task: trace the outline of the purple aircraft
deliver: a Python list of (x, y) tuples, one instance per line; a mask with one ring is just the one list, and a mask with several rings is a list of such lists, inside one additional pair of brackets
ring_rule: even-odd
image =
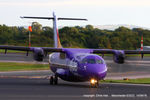
[(123, 64), (125, 59), (125, 54), (150, 54), (150, 51), (124, 50), (104, 49), (85, 49), (67, 48), (63, 48), (61, 45), (59, 38), (58, 30), (57, 25), (57, 20), (85, 20), (87, 19), (73, 18), (57, 18), (55, 15), (55, 13), (53, 13), (53, 17), (20, 17), (23, 18), (27, 18), (42, 19), (46, 19), (50, 20), (51, 19), (53, 20), (54, 40), (54, 48), (48, 47), (30, 47), (10, 46), (2, 45), (1, 44), (0, 49), (5, 49), (5, 54), (7, 51), (8, 50), (14, 50), (27, 51), (27, 56), (28, 54), (28, 52), (31, 51), (33, 52), (34, 59), (37, 61), (43, 61), (44, 56), (49, 52), (53, 52), (53, 53), (49, 55), (49, 59), (50, 69), (52, 70), (53, 74), (50, 78), (50, 83), (51, 85), (56, 84), (54, 85), (58, 84), (58, 77), (66, 81), (75, 82), (83, 82), (88, 81), (90, 82), (92, 87), (98, 87), (99, 83), (99, 80), (103, 80), (106, 76), (107, 71), (107, 67), (105, 62), (103, 58), (100, 56), (95, 54), (113, 54), (114, 56), (113, 58), (115, 62), (119, 64)]

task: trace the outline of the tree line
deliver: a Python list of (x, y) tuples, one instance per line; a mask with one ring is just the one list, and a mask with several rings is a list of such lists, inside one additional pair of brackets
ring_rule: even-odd
[[(143, 29), (139, 28), (129, 29), (125, 27), (120, 27), (112, 31), (113, 30), (101, 30), (97, 28), (95, 28), (91, 25), (87, 25), (84, 27), (77, 26), (73, 27), (64, 27), (60, 29), (59, 30), (59, 34), (61, 43), (63, 47), (74, 48), (99, 48), (118, 49), (125, 49), (134, 50), (138, 48), (140, 48), (141, 35), (143, 35), (144, 39), (144, 45), (146, 46), (150, 45), (150, 30)], [(4, 25), (0, 25), (0, 45), (11, 45), (24, 46), (28, 46), (28, 37), (29, 33), (28, 29), (27, 29), (23, 27), (18, 27), (14, 26), (12, 27)], [(42, 25), (37, 22), (33, 22), (32, 25), (31, 40), (31, 46), (33, 46), (40, 47), (38, 46), (47, 47), (53, 47), (53, 29), (50, 27), (46, 26), (42, 27)]]

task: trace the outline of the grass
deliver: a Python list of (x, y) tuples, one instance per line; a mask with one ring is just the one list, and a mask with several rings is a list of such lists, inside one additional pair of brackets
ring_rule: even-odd
[[(128, 54), (125, 56), (130, 57), (141, 57), (141, 54)], [(144, 58), (146, 55), (146, 57), (150, 57), (150, 54), (144, 54)]]
[[(26, 51), (22, 51), (14, 50), (7, 50), (7, 53), (26, 53)], [(4, 49), (0, 49), (0, 53), (5, 53), (5, 50)]]
[[(36, 70), (49, 70), (49, 65), (47, 64), (36, 64), (22, 63), (7, 62), (0, 62), (0, 70), (1, 72), (6, 71), (21, 71)], [(102, 80), (99, 82), (104, 83), (123, 83), (138, 84), (150, 84), (150, 78), (141, 78), (137, 79), (133, 79), (119, 80)]]
[(48, 70), (49, 69), (49, 65), (47, 64), (36, 64), (22, 63), (18, 63), (8, 62), (10, 63), (6, 62), (0, 62), (0, 69), (1, 73), (3, 71), (23, 71), (27, 70), (25, 71), (30, 70)]
[(138, 78), (140, 79), (135, 79), (121, 80), (106, 80), (100, 82), (104, 83), (124, 83), (137, 84), (150, 84), (150, 78)]

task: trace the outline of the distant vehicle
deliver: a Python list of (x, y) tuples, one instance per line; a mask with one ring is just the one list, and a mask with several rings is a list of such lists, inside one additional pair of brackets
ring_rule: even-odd
[[(150, 46), (143, 46), (143, 50), (150, 50)], [(139, 50), (141, 50), (141, 48), (136, 49)]]
[(51, 20), (50, 19), (54, 20), (53, 21), (54, 39), (54, 46), (53, 48), (49, 47), (28, 47), (14, 46), (10, 46), (2, 45), (1, 44), (0, 49), (5, 49), (5, 54), (9, 48), (9, 50), (11, 50), (30, 51), (32, 51), (34, 56), (34, 59), (37, 61), (43, 61), (45, 54), (47, 54), (49, 52), (53, 52), (53, 53), (49, 55), (49, 60), (50, 68), (54, 74), (50, 77), (50, 84), (58, 84), (58, 77), (66, 81), (75, 82), (81, 82), (90, 81), (92, 87), (98, 87), (99, 85), (99, 80), (103, 80), (106, 76), (107, 71), (107, 67), (105, 62), (103, 58), (101, 56), (97, 55), (98, 53), (103, 54), (113, 54), (114, 56), (113, 58), (115, 62), (119, 64), (123, 64), (125, 59), (125, 54), (150, 54), (150, 49), (149, 51), (133, 50), (124, 50), (104, 49), (86, 49), (68, 48), (64, 48), (62, 47), (60, 42), (58, 30), (57, 25), (57, 20), (85, 20), (87, 19), (73, 18), (57, 18), (55, 14), (56, 13), (53, 13), (53, 17), (21, 17), (24, 18), (45, 19)]

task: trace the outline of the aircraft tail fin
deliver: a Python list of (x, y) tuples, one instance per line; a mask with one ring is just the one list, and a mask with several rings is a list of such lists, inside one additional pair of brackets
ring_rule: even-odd
[(57, 18), (54, 12), (53, 11), (53, 16), (54, 20), (53, 18), (53, 23), (54, 37), (54, 44), (55, 48), (62, 48), (62, 46), (60, 42), (59, 34), (57, 24), (57, 20), (86, 20), (88, 19), (75, 18)]
[(58, 30), (57, 23), (58, 18), (56, 16), (54, 12), (53, 13), (53, 19), (54, 17), (53, 21), (53, 25), (54, 37), (54, 47), (57, 48), (62, 48), (62, 46), (60, 42), (59, 34)]
[(53, 22), (53, 26), (54, 36), (54, 47), (57, 48), (62, 48), (62, 46), (60, 42), (59, 34), (57, 24), (57, 20), (82, 20), (87, 21), (87, 19), (77, 18), (57, 18), (54, 12), (53, 13), (53, 17), (30, 17), (24, 16), (20, 18), (25, 18), (38, 19), (44, 19), (51, 20), (52, 18)]

